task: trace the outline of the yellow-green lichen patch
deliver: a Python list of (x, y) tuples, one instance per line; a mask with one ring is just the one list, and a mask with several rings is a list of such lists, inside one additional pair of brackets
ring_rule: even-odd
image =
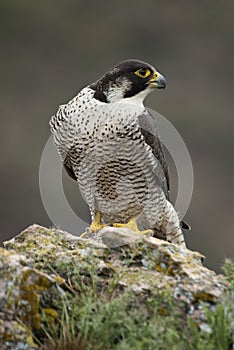
[(0, 325), (0, 343), (3, 347), (3, 345), (7, 345), (7, 349), (17, 349), (19, 344), (21, 344), (21, 349), (38, 349), (38, 345), (34, 342), (32, 335), (32, 332), (19, 321), (13, 320), (12, 321), (6, 320), (1, 320)]
[(20, 342), (27, 349), (30, 345), (30, 349), (36, 348), (32, 336), (33, 331), (40, 328), (41, 322), (40, 312), (43, 302), (49, 304), (57, 298), (61, 298), (59, 291), (53, 286), (64, 284), (64, 280), (59, 276), (50, 276), (32, 267), (33, 265), (33, 260), (22, 255), (12, 250), (8, 251), (1, 248), (0, 251), (0, 299), (1, 311), (0, 334), (0, 344), (4, 343), (9, 343), (10, 348), (15, 348), (14, 346)]
[(65, 232), (53, 229), (47, 229), (38, 225), (33, 225), (21, 233), (16, 237), (9, 241), (4, 243), (5, 247), (8, 249), (13, 249), (19, 252), (29, 253), (37, 255), (47, 254), (52, 255), (57, 252), (61, 251), (62, 252), (71, 250), (76, 248), (77, 240), (79, 241), (79, 239), (69, 234), (66, 236), (73, 237), (73, 241), (64, 239)]
[(40, 328), (40, 317), (39, 313), (40, 297), (40, 293), (49, 289), (54, 283), (63, 282), (62, 278), (53, 278), (49, 276), (38, 270), (29, 268), (25, 268), (21, 280), (19, 297), (16, 301), (16, 307), (17, 313), (21, 320), (32, 329), (36, 329)]
[(42, 308), (42, 313), (44, 318), (46, 319), (49, 324), (53, 325), (54, 323), (58, 318), (58, 313), (55, 309), (51, 308)]

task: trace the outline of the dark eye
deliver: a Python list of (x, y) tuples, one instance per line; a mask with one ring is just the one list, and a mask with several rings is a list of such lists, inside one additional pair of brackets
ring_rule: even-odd
[(141, 68), (134, 72), (136, 75), (142, 78), (144, 78), (148, 77), (151, 73), (151, 71), (147, 68)]

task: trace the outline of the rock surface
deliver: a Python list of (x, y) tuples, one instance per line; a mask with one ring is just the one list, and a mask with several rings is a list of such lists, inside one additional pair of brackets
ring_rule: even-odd
[(108, 284), (108, 281), (116, 277), (116, 283), (119, 290), (129, 288), (139, 297), (147, 297), (153, 294), (155, 290), (162, 291), (169, 291), (176, 303), (180, 303), (189, 315), (202, 324), (201, 315), (201, 302), (205, 303), (207, 307), (212, 308), (225, 293), (228, 287), (228, 283), (223, 275), (219, 275), (203, 266), (202, 262), (204, 258), (201, 254), (146, 235), (138, 234), (122, 228), (105, 227), (95, 236), (81, 238), (57, 229), (48, 229), (38, 225), (32, 225), (11, 240), (4, 243), (4, 248), (0, 248), (0, 338), (1, 350), (10, 349), (26, 349), (31, 350), (39, 348), (33, 340), (32, 334), (36, 331), (40, 330), (42, 314), (48, 314), (52, 319), (57, 317), (57, 305), (61, 297), (65, 293), (72, 275), (72, 270), (85, 262), (88, 270), (91, 259), (97, 273), (99, 286)]

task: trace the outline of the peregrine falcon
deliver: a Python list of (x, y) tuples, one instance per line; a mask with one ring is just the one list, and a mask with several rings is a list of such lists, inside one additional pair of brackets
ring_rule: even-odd
[(186, 227), (186, 224), (180, 222), (179, 217), (169, 199), (169, 180), (168, 169), (159, 137), (154, 116), (149, 112), (143, 104), (145, 97), (156, 88), (163, 90), (166, 86), (166, 79), (153, 66), (140, 60), (130, 59), (122, 62), (111, 69), (98, 80), (84, 88), (71, 100), (66, 104), (60, 105), (56, 114), (51, 117), (50, 125), (54, 140), (65, 169), (70, 176), (78, 182), (82, 194), (89, 206), (92, 218), (92, 223), (88, 232), (97, 232), (106, 225), (118, 226), (126, 226), (138, 232), (140, 228), (147, 230), (153, 230), (155, 236), (185, 247), (184, 239), (181, 227)]

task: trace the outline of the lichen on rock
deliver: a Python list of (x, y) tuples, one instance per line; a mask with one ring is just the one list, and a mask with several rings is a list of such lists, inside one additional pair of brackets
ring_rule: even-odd
[[(67, 292), (74, 291), (79, 294), (80, 285), (92, 286), (94, 282), (91, 276), (95, 276), (95, 285), (104, 293), (108, 288), (112, 288), (115, 294), (121, 293), (125, 290), (131, 291), (135, 297), (144, 302), (155, 298), (156, 294), (169, 293), (174, 302), (181, 306), (185, 314), (196, 320), (198, 326), (204, 327), (204, 319), (201, 320), (201, 306), (204, 302), (206, 307), (212, 309), (223, 297), (228, 289), (229, 283), (223, 275), (219, 275), (203, 266), (202, 262), (204, 258), (201, 254), (150, 236), (127, 231), (122, 228), (105, 227), (96, 235), (81, 238), (57, 229), (48, 229), (38, 225), (32, 225), (11, 240), (3, 244), (6, 249), (0, 248), (0, 303), (1, 307), (0, 340), (4, 345), (1, 349), (14, 349), (18, 341), (26, 345), (24, 349), (35, 349), (39, 346), (35, 341), (35, 337), (40, 331), (45, 316), (49, 320), (48, 324), (56, 322), (61, 311), (59, 306)], [(80, 278), (79, 282), (75, 281), (74, 276), (77, 271)], [(168, 311), (162, 305), (161, 310), (162, 315)]]
[(34, 261), (30, 258), (11, 250), (0, 248), (0, 303), (1, 307), (0, 312), (1, 317), (0, 328), (0, 338), (1, 350), (6, 349), (14, 350), (20, 342), (22, 349), (33, 349), (38, 347), (33, 340), (32, 335), (33, 331), (40, 328), (40, 298), (43, 297), (51, 300), (56, 297), (56, 293), (60, 293), (56, 289), (56, 285), (61, 283), (62, 279), (48, 275), (33, 267)]

